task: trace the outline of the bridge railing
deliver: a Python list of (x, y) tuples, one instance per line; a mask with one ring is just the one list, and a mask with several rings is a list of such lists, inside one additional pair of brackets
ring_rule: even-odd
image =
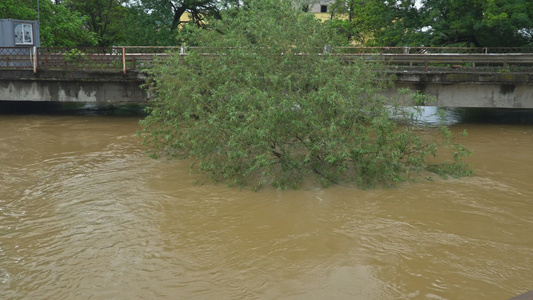
[(338, 54), (374, 54), (378, 55), (385, 54), (423, 54), (434, 53), (461, 54), (484, 53), (482, 48), (453, 47), (336, 47), (333, 49), (333, 53)]
[[(0, 47), (0, 69), (31, 69), (35, 72), (40, 69), (83, 70), (120, 70), (125, 73), (129, 70), (134, 70), (147, 67), (157, 58), (166, 56), (171, 52), (186, 55), (190, 49), (200, 50), (207, 55), (221, 52), (211, 49), (176, 47), (125, 46), (123, 47), (110, 47), (106, 48), (86, 47), (67, 48), (63, 47)], [(317, 49), (317, 54), (327, 53), (343, 57), (348, 60), (359, 58), (380, 60), (393, 65), (423, 66), (427, 69), (445, 64), (454, 64), (462, 66), (474, 67), (483, 65), (488, 66), (497, 66), (506, 68), (510, 65), (533, 67), (533, 48), (486, 48), (448, 47), (338, 47), (332, 48), (327, 46), (322, 49)]]
[(128, 70), (132, 70), (149, 67), (153, 63), (155, 59), (167, 56), (170, 53), (181, 53), (185, 54), (185, 47), (173, 46), (156, 47), (146, 46), (127, 46), (119, 48), (124, 49), (125, 63)]
[(512, 54), (510, 53), (519, 54), (533, 54), (533, 47), (454, 47), (335, 47), (333, 50), (334, 53), (345, 54)]
[(72, 70), (120, 70), (124, 72), (148, 66), (158, 57), (167, 55), (169, 51), (173, 52), (180, 51), (181, 47), (109, 47), (105, 48), (97, 47), (0, 47), (0, 69), (33, 69), (35, 73), (40, 69), (44, 70), (49, 69)]
[(33, 49), (29, 47), (0, 47), (0, 69), (25, 69), (32, 68), (34, 61), (33, 54)]
[(52, 47), (48, 48), (37, 48), (37, 69), (80, 69), (84, 70), (88, 69), (101, 70), (105, 70), (122, 69), (122, 53), (121, 49), (113, 48), (73, 48)]

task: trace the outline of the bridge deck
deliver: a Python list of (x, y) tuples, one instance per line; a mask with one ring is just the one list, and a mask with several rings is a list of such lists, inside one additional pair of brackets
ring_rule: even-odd
[[(338, 55), (348, 60), (357, 59), (382, 60), (391, 66), (390, 70), (395, 73), (397, 78), (395, 83), (397, 88), (407, 88), (436, 96), (437, 102), (431, 105), (447, 107), (488, 107), (533, 109), (533, 48), (524, 50), (524, 53), (503, 53), (496, 50), (469, 48), (405, 48), (355, 48), (329, 49), (316, 55)], [(113, 48), (19, 48), (15, 50), (11, 48), (0, 48), (0, 100), (17, 101), (66, 101), (89, 102), (146, 102), (149, 97), (139, 86), (144, 82), (144, 75), (140, 70), (153, 62), (155, 58), (167, 55), (168, 51), (177, 52), (181, 55), (188, 55), (184, 48), (174, 47), (115, 47)]]

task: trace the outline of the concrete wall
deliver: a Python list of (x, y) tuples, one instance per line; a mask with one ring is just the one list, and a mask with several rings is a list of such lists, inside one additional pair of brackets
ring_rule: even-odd
[(147, 93), (138, 86), (144, 82), (144, 76), (139, 73), (130, 72), (125, 75), (119, 72), (87, 71), (39, 71), (36, 75), (31, 71), (24, 71), (6, 71), (0, 72), (0, 101), (48, 101), (71, 102), (108, 103), (133, 103), (146, 102), (147, 98)]
[(417, 90), (425, 94), (435, 96), (437, 101), (435, 104), (427, 104), (443, 107), (515, 108), (533, 109), (533, 74), (525, 73), (513, 73), (445, 72), (401, 72), (396, 74), (396, 88), (408, 88), (412, 90)]
[[(138, 72), (129, 72), (125, 75), (117, 71), (112, 72), (102, 71), (39, 71), (36, 75), (31, 71), (20, 70), (21, 71), (0, 71), (0, 100), (19, 101), (44, 101), (110, 103), (136, 103), (147, 102), (148, 94), (138, 86), (144, 82), (145, 78), (143, 74)], [(396, 94), (398, 88), (406, 88), (436, 97), (437, 103), (426, 103), (426, 105), (445, 107), (513, 108), (526, 109), (533, 109), (533, 74), (525, 73), (513, 73), (449, 72), (409, 72), (396, 72), (395, 89), (389, 90), (386, 94), (392, 96)]]

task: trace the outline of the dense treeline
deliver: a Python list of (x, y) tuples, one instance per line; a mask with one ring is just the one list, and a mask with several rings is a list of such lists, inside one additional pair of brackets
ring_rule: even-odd
[[(528, 0), (399, 0), (395, 1), (379, 0), (336, 0), (327, 8), (331, 18), (324, 22), (345, 37), (345, 43), (373, 46), (450, 46), (515, 47), (533, 45), (533, 2)], [(207, 27), (205, 20), (208, 16), (221, 18), (221, 12), (233, 8), (246, 7), (249, 1), (229, 0), (2, 0), (0, 4), (0, 18), (27, 19), (36, 19), (40, 17), (42, 46), (51, 46), (172, 45), (179, 45), (187, 31), (175, 30), (181, 27), (185, 19), (195, 26)], [(294, 0), (294, 6), (307, 10), (311, 4), (318, 3), (318, 0)]]
[(177, 28), (182, 24), (184, 19), (197, 26), (206, 27), (205, 18), (209, 16), (220, 16), (220, 11), (232, 7), (239, 6), (239, 0), (94, 0), (1, 0), (0, 5), (0, 19), (8, 18), (36, 20), (40, 15), (40, 29), (42, 46), (100, 46), (104, 47), (115, 45), (150, 45), (159, 46), (180, 44)]
[(533, 44), (533, 2), (529, 0), (400, 0), (393, 1), (379, 0), (336, 0), (330, 8), (331, 19), (328, 23), (342, 32), (352, 42), (374, 46), (417, 46), (421, 45), (432, 46), (516, 47), (529, 45)]

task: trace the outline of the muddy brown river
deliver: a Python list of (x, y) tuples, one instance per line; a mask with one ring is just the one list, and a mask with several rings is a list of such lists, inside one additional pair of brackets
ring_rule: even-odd
[(0, 114), (0, 299), (377, 299), (508, 299), (533, 289), (533, 113), (514, 115), (495, 113), (482, 119), (453, 120), (452, 131), (468, 130), (469, 134), (462, 142), (476, 153), (468, 160), (477, 172), (469, 178), (404, 183), (395, 189), (360, 190), (344, 186), (333, 186), (326, 189), (308, 185), (299, 190), (279, 191), (265, 187), (257, 192), (228, 188), (222, 184), (196, 184), (188, 172), (188, 161), (152, 160), (146, 156), (135, 134), (140, 116), (111, 116), (83, 114)]

